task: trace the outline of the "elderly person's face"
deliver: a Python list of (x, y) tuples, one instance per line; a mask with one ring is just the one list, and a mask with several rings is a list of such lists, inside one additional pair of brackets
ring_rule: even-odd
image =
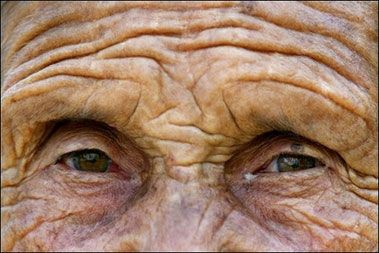
[(3, 251), (122, 251), (137, 250), (184, 251), (189, 250), (314, 251), (376, 251), (378, 246), (377, 87), (377, 2), (342, 3), (290, 2), (241, 3), (197, 2), (188, 3), (128, 2), (43, 2), (9, 3), (2, 5), (1, 72), (2, 97), (1, 140), (1, 222), (1, 246)]

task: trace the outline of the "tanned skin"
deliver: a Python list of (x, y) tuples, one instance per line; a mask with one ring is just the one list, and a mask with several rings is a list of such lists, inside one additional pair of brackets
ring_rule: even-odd
[[(378, 90), (378, 2), (78, 2), (5, 2), (1, 10), (1, 251), (378, 251), (378, 124), (377, 120)], [(78, 169), (79, 157), (90, 170), (89, 160), (102, 166), (93, 171)]]

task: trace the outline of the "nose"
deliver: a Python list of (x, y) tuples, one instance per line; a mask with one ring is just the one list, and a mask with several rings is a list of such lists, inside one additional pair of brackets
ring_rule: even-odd
[(179, 251), (201, 251), (218, 250), (218, 245), (217, 234), (223, 225), (228, 216), (233, 211), (233, 201), (225, 192), (224, 186), (223, 169), (222, 165), (207, 164), (186, 166), (171, 166), (164, 161), (155, 161), (153, 164), (153, 175), (150, 181), (151, 183), (145, 199), (147, 205), (154, 207), (148, 215), (151, 219), (151, 231), (150, 238), (146, 245), (146, 250)]
[[(182, 168), (170, 168), (177, 173), (171, 173), (166, 170), (154, 171), (148, 181), (145, 192), (142, 197), (138, 198), (132, 206), (122, 214), (114, 229), (110, 233), (114, 236), (112, 244), (118, 246), (110, 250), (115, 251), (137, 250), (148, 251), (235, 251), (254, 250), (263, 251), (272, 249), (284, 250), (283, 246), (277, 241), (263, 228), (247, 214), (243, 207), (228, 190), (223, 182), (223, 171), (217, 172), (206, 172), (198, 178), (194, 172), (177, 172), (182, 169), (192, 170), (193, 168), (180, 167)], [(117, 243), (113, 243), (116, 239)]]
[(197, 182), (182, 183), (172, 179), (161, 179), (155, 182), (156, 192), (150, 196), (154, 199), (155, 207), (150, 214), (152, 231), (147, 250), (178, 251), (202, 251), (217, 250), (218, 245), (217, 234), (221, 228), (230, 213), (233, 209), (233, 205), (231, 201), (223, 195), (219, 189)]

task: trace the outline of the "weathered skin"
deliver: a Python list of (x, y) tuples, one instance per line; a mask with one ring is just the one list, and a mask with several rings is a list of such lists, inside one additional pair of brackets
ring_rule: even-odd
[[(307, 250), (378, 251), (378, 201), (377, 76), (378, 72), (377, 17), (378, 6), (376, 2), (295, 3), (291, 2), (241, 3), (236, 2), (220, 3), (124, 3), (35, 2), (31, 3), (7, 3), (2, 7), (1, 70), (2, 99), (1, 104), (1, 251), (55, 251), (203, 250), (300, 251)], [(296, 172), (260, 174), (253, 178), (244, 176), (292, 145), (292, 137), (284, 136), (255, 138), (271, 131), (292, 132), (302, 137), (303, 153), (322, 159), (326, 166)], [(125, 173), (92, 173), (76, 171), (57, 161), (63, 154), (83, 148), (102, 149)]]

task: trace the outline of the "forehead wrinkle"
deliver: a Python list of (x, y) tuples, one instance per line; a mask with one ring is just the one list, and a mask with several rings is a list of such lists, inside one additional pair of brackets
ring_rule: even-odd
[[(182, 11), (195, 10), (200, 8), (203, 9), (222, 8), (235, 5), (231, 2), (216, 2), (194, 3), (185, 3), (177, 2), (173, 3), (167, 2), (163, 3), (149, 2), (87, 2), (83, 3), (81, 2), (61, 3), (57, 2), (30, 2), (17, 5), (11, 5), (14, 15), (7, 15), (6, 11), (10, 8), (2, 8), (2, 24), (8, 25), (7, 34), (11, 41), (11, 48), (8, 50), (6, 59), (13, 54), (34, 38), (63, 23), (93, 21), (108, 16), (113, 15), (135, 9), (142, 9), (149, 10), (154, 9), (161, 10)], [(17, 24), (9, 21), (12, 19), (18, 21)], [(19, 10), (22, 6), (22, 12)], [(43, 15), (39, 14), (43, 11)]]
[[(179, 23), (175, 26), (171, 26), (171, 19), (167, 19), (162, 23), (156, 26), (155, 21), (148, 18), (149, 22), (140, 27), (134, 27), (133, 29), (123, 26), (119, 26), (124, 24), (124, 20), (116, 20), (118, 28), (115, 28), (117, 31), (113, 33), (114, 27), (107, 30), (108, 34), (98, 40), (87, 43), (89, 45), (81, 44), (77, 45), (77, 47), (83, 46), (83, 49), (77, 49), (74, 44), (67, 47), (61, 47), (56, 49), (37, 56), (33, 58), (28, 62), (17, 67), (10, 72), (16, 73), (12, 78), (17, 80), (24, 78), (26, 74), (35, 72), (37, 67), (47, 65), (51, 62), (57, 62), (66, 58), (63, 54), (66, 54), (64, 49), (75, 51), (74, 57), (96, 53), (98, 51), (117, 44), (124, 42), (124, 40), (138, 36), (151, 35), (157, 35), (162, 36), (168, 33), (176, 33), (186, 29), (188, 22), (184, 20), (184, 23)], [(22, 77), (14, 77), (19, 74), (17, 73), (19, 68), (20, 69), (27, 73), (22, 75)], [(11, 80), (4, 86), (7, 87), (16, 81)], [(79, 52), (85, 50), (84, 46), (87, 46), (87, 52), (81, 53)], [(118, 37), (122, 33), (121, 38), (115, 37), (116, 33)], [(32, 61), (39, 57), (36, 63)], [(45, 56), (46, 60), (40, 59), (40, 58)], [(157, 17), (162, 15), (159, 12)], [(18, 58), (23, 57), (20, 54)], [(24, 54), (28, 54), (27, 50)], [(35, 50), (35, 47), (30, 48)], [(147, 21), (143, 20), (141, 21), (145, 22)], [(59, 56), (60, 53), (63, 56)], [(42, 62), (49, 61), (46, 63)]]
[[(260, 46), (266, 46), (267, 49), (271, 46), (277, 46), (272, 52), (282, 51), (281, 54), (288, 49), (288, 45), (285, 45), (286, 40), (282, 45), (278, 47), (278, 41), (272, 40), (269, 45), (262, 45), (265, 43), (259, 43), (262, 41), (253, 41), (257, 36), (254, 35), (267, 35), (268, 29), (260, 34), (258, 34), (256, 28), (260, 28), (262, 26), (254, 26), (250, 29), (242, 26), (242, 24), (258, 22), (259, 24), (268, 25), (268, 28), (275, 28), (279, 29), (278, 27), (262, 20), (258, 19), (253, 16), (244, 15), (240, 13), (237, 13), (230, 18), (232, 25), (234, 21), (234, 27), (226, 27), (226, 29), (217, 28), (212, 30), (201, 30), (196, 33), (194, 37), (189, 37), (191, 36), (181, 38), (175, 37), (171, 39), (165, 39), (175, 53), (182, 51), (187, 52), (190, 54), (199, 49), (210, 49), (218, 45), (235, 46), (240, 46), (252, 51), (258, 51)], [(225, 16), (230, 17), (226, 14), (240, 11), (234, 9), (224, 10), (219, 9)], [(291, 48), (292, 53), (299, 49), (298, 46)], [(192, 17), (201, 16), (198, 11), (192, 15)], [(188, 28), (179, 26), (178, 30), (183, 29), (184, 32)], [(183, 7), (181, 16), (186, 16), (185, 12)], [(208, 23), (204, 26), (199, 25), (202, 29), (207, 28)], [(240, 41), (238, 41), (232, 36), (237, 36)], [(197, 47), (196, 43), (199, 43), (201, 47)], [(192, 23), (184, 22), (184, 24), (190, 24)], [(163, 6), (159, 11), (164, 8), (164, 4)], [(210, 21), (215, 18), (211, 17)], [(187, 14), (187, 18), (191, 16)], [(213, 25), (209, 22), (209, 26)], [(319, 52), (314, 52), (312, 53), (316, 54)], [(300, 44), (301, 40), (297, 42)], [(28, 74), (34, 73), (33, 71)], [(204, 19), (205, 22), (208, 19)], [(220, 33), (214, 33), (220, 31)], [(264, 50), (263, 53), (267, 53)], [(155, 7), (160, 5), (155, 5)], [(38, 61), (39, 59), (34, 59)]]
[[(126, 119), (133, 114), (140, 98), (140, 90), (138, 84), (132, 83), (125, 85), (125, 83), (110, 81), (98, 81), (81, 78), (65, 78), (57, 78), (53, 80), (42, 81), (39, 86), (28, 87), (12, 92), (7, 91), (1, 102), (2, 115), (1, 119), (2, 129), (2, 145), (7, 143), (9, 147), (15, 147), (14, 151), (10, 148), (4, 149), (5, 158), (19, 157), (25, 150), (25, 143), (34, 144), (29, 141), (25, 142), (24, 138), (38, 138), (37, 132), (30, 136), (30, 132), (40, 129), (48, 123), (66, 119), (88, 119), (103, 122), (122, 131), (124, 126), (127, 122), (122, 122), (119, 116), (124, 115), (122, 119)], [(108, 103), (109, 95), (113, 95), (112, 102), (113, 106), (104, 106), (104, 103)], [(113, 89), (108, 89), (111, 84)], [(16, 153), (11, 155), (12, 151)], [(114, 91), (109, 94), (110, 90)]]
[[(180, 46), (193, 44), (197, 44), (190, 40), (192, 40), (192, 38), (188, 38), (184, 39), (183, 43), (179, 43), (183, 40), (176, 38), (176, 43), (180, 44)], [(101, 50), (98, 54), (97, 53), (98, 57), (103, 58), (101, 57), (107, 54), (103, 52), (112, 52), (112, 50), (110, 51), (109, 49), (111, 48), (105, 48), (102, 52)], [(253, 51), (257, 49), (255, 48), (251, 48), (247, 47), (247, 49), (253, 50)], [(224, 42), (228, 44), (225, 45), (232, 45), (234, 44), (232, 43), (229, 44), (229, 41)], [(115, 51), (118, 51), (116, 50), (113, 51), (113, 56), (115, 55)], [(159, 64), (160, 61), (155, 61)], [(37, 79), (33, 81), (37, 81), (40, 79)], [(198, 38), (195, 38), (195, 42), (196, 40)], [(213, 45), (210, 48), (215, 46)], [(38, 73), (41, 74), (41, 71)], [(242, 45), (243, 46), (244, 46), (243, 42)], [(200, 48), (196, 48), (194, 49), (198, 49)], [(204, 43), (206, 42), (205, 40)], [(120, 42), (123, 43), (125, 42)], [(237, 46), (239, 45), (234, 45)], [(118, 58), (117, 54), (116, 55)], [(230, 35), (229, 37), (231, 37)], [(128, 42), (127, 40), (126, 42)], [(147, 51), (149, 51), (148, 49)], [(64, 72), (63, 74), (65, 74)], [(246, 38), (247, 40), (247, 37)], [(112, 53), (111, 54), (112, 56)], [(161, 66), (162, 68), (162, 65)]]
[[(104, 57), (104, 53), (106, 59), (106, 53), (103, 52), (111, 52), (110, 54), (112, 57), (112, 53), (113, 53), (113, 57), (115, 54), (117, 58), (119, 56), (114, 52), (118, 50), (110, 50), (110, 48), (105, 48), (104, 50), (99, 52), (97, 55), (100, 58)], [(179, 45), (182, 46), (188, 44), (186, 45), (197, 44), (190, 40), (192, 40), (192, 38), (186, 38), (184, 39), (184, 43), (180, 43), (181, 41), (180, 39), (176, 38), (175, 39), (175, 43), (181, 44)], [(237, 46), (239, 45), (233, 45), (233, 41), (232, 40), (229, 44), (229, 41), (224, 42), (228, 44), (225, 45)], [(256, 50), (255, 48), (251, 48), (247, 47), (246, 49), (252, 50), (252, 51)], [(40, 71), (36, 74), (41, 75), (42, 75), (43, 71)], [(40, 78), (39, 80), (38, 78), (30, 81), (37, 81), (42, 79)], [(67, 74), (67, 70), (66, 72), (60, 73), (61, 74)], [(217, 47), (213, 45), (208, 48)], [(48, 75), (44, 78), (49, 77), (49, 75)], [(125, 42), (121, 42), (122, 45)], [(194, 48), (197, 50), (200, 48)], [(124, 55), (127, 56), (129, 52), (128, 53)], [(159, 61), (155, 61), (158, 63), (159, 65)], [(198, 38), (195, 38), (195, 42), (196, 40)], [(115, 46), (119, 45), (121, 44), (117, 44)], [(201, 48), (199, 49), (205, 49), (203, 48), (199, 47)], [(26, 80), (24, 81), (28, 81), (30, 80)], [(149, 50), (145, 51), (148, 52)], [(206, 42), (205, 40), (204, 44)], [(52, 68), (54, 66), (53, 64)], [(200, 37), (201, 39), (201, 34)], [(127, 42), (129, 41), (124, 41)]]
[[(233, 37), (233, 33), (225, 34), (224, 38), (218, 37), (216, 31), (207, 31), (214, 19), (213, 17), (211, 23), (204, 19), (205, 25), (199, 24), (201, 30), (194, 33), (196, 37), (188, 38), (184, 36), (177, 38), (172, 38), (173, 43), (169, 42), (173, 50), (186, 51), (194, 50), (202, 48), (213, 47), (219, 45), (229, 45), (240, 46), (253, 51), (266, 50), (273, 52), (277, 52), (293, 54), (307, 55), (307, 56), (322, 62), (339, 71), (340, 74), (354, 81), (355, 83), (371, 90), (373, 81), (369, 75), (370, 71), (358, 57), (349, 59), (349, 49), (337, 50), (335, 53), (335, 49), (330, 50), (326, 44), (323, 50), (321, 44), (317, 50), (302, 49), (301, 45), (295, 46), (289, 46), (289, 41), (282, 42), (272, 41), (267, 35), (268, 30), (253, 32), (259, 27), (249, 27), (244, 31), (238, 32), (243, 35), (237, 40)], [(230, 26), (234, 28), (244, 27), (248, 24), (261, 23), (265, 25), (270, 23), (263, 20), (258, 21), (254, 15), (250, 17), (243, 11), (239, 14), (240, 10), (230, 8), (227, 13), (224, 9), (220, 14), (227, 15), (236, 11), (235, 15), (228, 20), (225, 24), (220, 23), (215, 30), (221, 31), (224, 25)], [(181, 25), (174, 29), (180, 34), (185, 33), (190, 28), (187, 26), (197, 21), (193, 19), (189, 23), (186, 21)], [(351, 73), (350, 66), (359, 66), (359, 73)], [(25, 64), (25, 69), (35, 68), (35, 63), (30, 66)], [(160, 7), (164, 10), (164, 5), (158, 5), (154, 7)], [(300, 44), (303, 38), (299, 37), (299, 42), (294, 42)], [(323, 42), (314, 39), (313, 43)], [(185, 17), (185, 11), (179, 16)], [(196, 14), (201, 12), (194, 12), (195, 16), (202, 16)], [(193, 16), (191, 13), (187, 18)], [(247, 37), (243, 38), (245, 32)], [(124, 39), (115, 43), (121, 42), (122, 43)], [(311, 39), (307, 37), (305, 41)], [(260, 37), (263, 35), (267, 37)]]

